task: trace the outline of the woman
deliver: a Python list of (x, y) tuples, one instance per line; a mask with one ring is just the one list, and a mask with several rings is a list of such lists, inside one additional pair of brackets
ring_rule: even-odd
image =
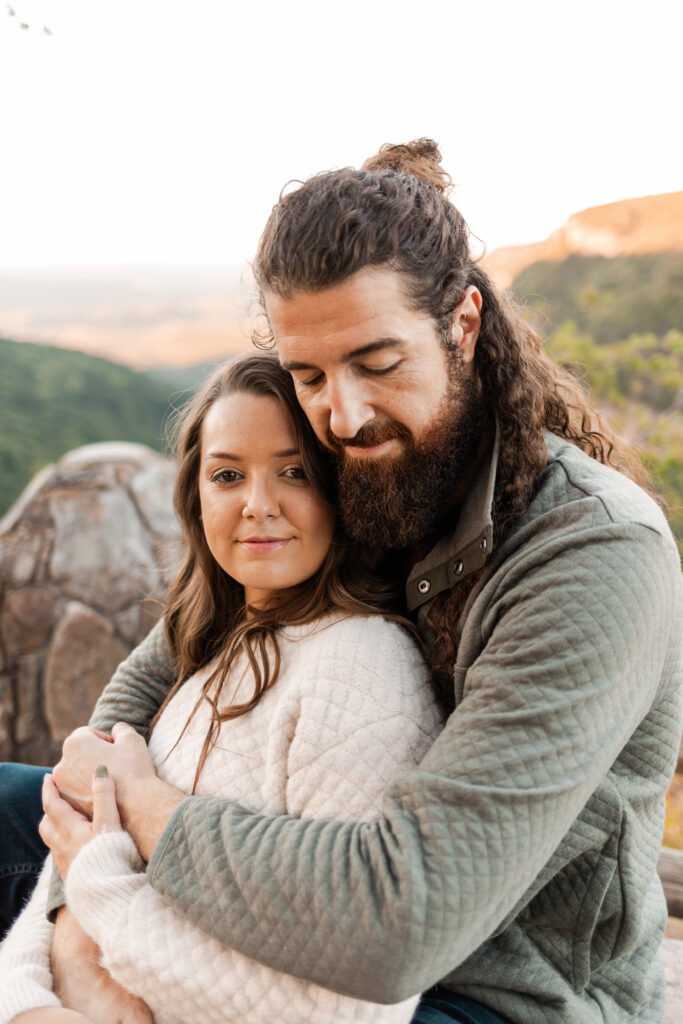
[[(249, 809), (275, 814), (368, 821), (379, 814), (380, 795), (394, 774), (420, 762), (442, 722), (412, 629), (393, 613), (394, 591), (341, 536), (333, 507), (333, 472), (297, 403), (291, 379), (271, 356), (258, 354), (221, 367), (189, 405), (179, 431), (175, 504), (187, 541), (184, 564), (168, 595), (164, 626), (178, 666), (178, 681), (155, 719), (149, 749), (160, 776), (183, 791), (203, 796), (228, 796)], [(111, 784), (101, 779), (95, 784), (96, 814), (92, 824), (59, 799), (53, 783), (48, 779), (44, 798), (51, 818), (40, 828), (66, 881), (67, 903), (81, 925), (102, 948), (102, 962), (120, 984), (146, 1001), (158, 1024), (277, 1020), (281, 1022), (410, 1021), (418, 997), (390, 1007), (354, 1000), (274, 971), (222, 947), (167, 906), (146, 881), (143, 864), (128, 834), (121, 830)], [(44, 913), (48, 869), (0, 952), (0, 1023), (43, 1024), (84, 1018), (61, 1009), (49, 986), (50, 927)]]

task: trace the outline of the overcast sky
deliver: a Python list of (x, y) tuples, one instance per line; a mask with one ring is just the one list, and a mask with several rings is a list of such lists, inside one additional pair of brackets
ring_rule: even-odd
[(429, 134), (440, 142), (447, 167), (459, 185), (454, 199), (488, 248), (541, 239), (577, 210), (622, 198), (683, 189), (682, 75), (683, 3), (679, 0), (538, 0), (412, 0), (316, 0), (11, 0), (12, 18), (2, 1), (0, 16), (0, 266), (127, 263), (238, 264), (251, 257), (260, 230), (283, 183), (329, 167), (358, 164), (381, 144)]

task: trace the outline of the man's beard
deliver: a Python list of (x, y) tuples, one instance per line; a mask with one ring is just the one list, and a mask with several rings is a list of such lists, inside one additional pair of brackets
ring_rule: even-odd
[[(452, 502), (454, 491), (474, 462), (485, 424), (485, 416), (477, 386), (463, 371), (461, 362), (454, 361), (449, 368), (449, 387), (435, 418), (417, 442), (408, 428), (397, 421), (366, 425), (351, 439), (341, 440), (330, 434), (328, 440), (338, 457), (338, 508), (347, 533), (365, 545), (383, 549), (410, 547), (430, 534)], [(372, 446), (394, 438), (402, 442), (403, 450), (397, 457), (354, 458), (344, 454), (345, 445)]]

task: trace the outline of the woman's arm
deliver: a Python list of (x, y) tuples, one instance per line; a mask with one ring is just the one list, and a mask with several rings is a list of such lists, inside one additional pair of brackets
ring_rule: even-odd
[[(400, 770), (416, 765), (441, 727), (441, 718), (428, 685), (426, 668), (414, 642), (398, 626), (379, 620), (357, 619), (334, 624), (306, 645), (306, 660), (289, 653), (296, 686), (290, 676), (277, 682), (284, 692), (268, 725), (268, 735), (287, 737), (269, 763), (264, 784), (279, 788), (284, 781), (288, 809), (295, 814), (366, 820), (378, 816), (383, 789)], [(244, 977), (250, 977), (249, 993), (289, 984), (288, 1003), (301, 997), (308, 1010), (318, 997), (328, 1011), (330, 1001), (338, 1001), (335, 1019), (366, 1020), (362, 1004), (341, 1008), (345, 998), (303, 989), (290, 979), (276, 978), (269, 971), (228, 950), (221, 950), (207, 935), (201, 935), (150, 886), (130, 837), (124, 832), (103, 834), (83, 848), (67, 873), (67, 902), (81, 924), (102, 949), (102, 961), (119, 983), (146, 999), (160, 1013), (160, 1001), (199, 1000), (214, 957), (214, 976), (225, 989), (220, 995), (226, 1008), (245, 1000)], [(408, 1020), (413, 1002), (398, 1009), (372, 1010), (372, 1020)], [(193, 959), (179, 954), (184, 947), (193, 949)], [(155, 980), (164, 977), (163, 994)], [(201, 961), (203, 974), (197, 976), (196, 965)]]
[(53, 990), (50, 962), (50, 949), (53, 927), (47, 919), (45, 909), (49, 878), (53, 866), (49, 857), (32, 895), (0, 947), (0, 1024), (6, 1024), (18, 1015), (40, 1007), (57, 1007), (61, 1005)]

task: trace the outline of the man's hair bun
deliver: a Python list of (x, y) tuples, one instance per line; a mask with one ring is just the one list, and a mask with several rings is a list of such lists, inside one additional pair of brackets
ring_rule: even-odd
[(383, 144), (377, 154), (366, 160), (362, 166), (362, 170), (378, 173), (389, 171), (412, 175), (427, 183), (441, 195), (446, 195), (452, 186), (452, 179), (441, 165), (442, 156), (436, 142), (428, 138), (421, 138), (404, 144)]

